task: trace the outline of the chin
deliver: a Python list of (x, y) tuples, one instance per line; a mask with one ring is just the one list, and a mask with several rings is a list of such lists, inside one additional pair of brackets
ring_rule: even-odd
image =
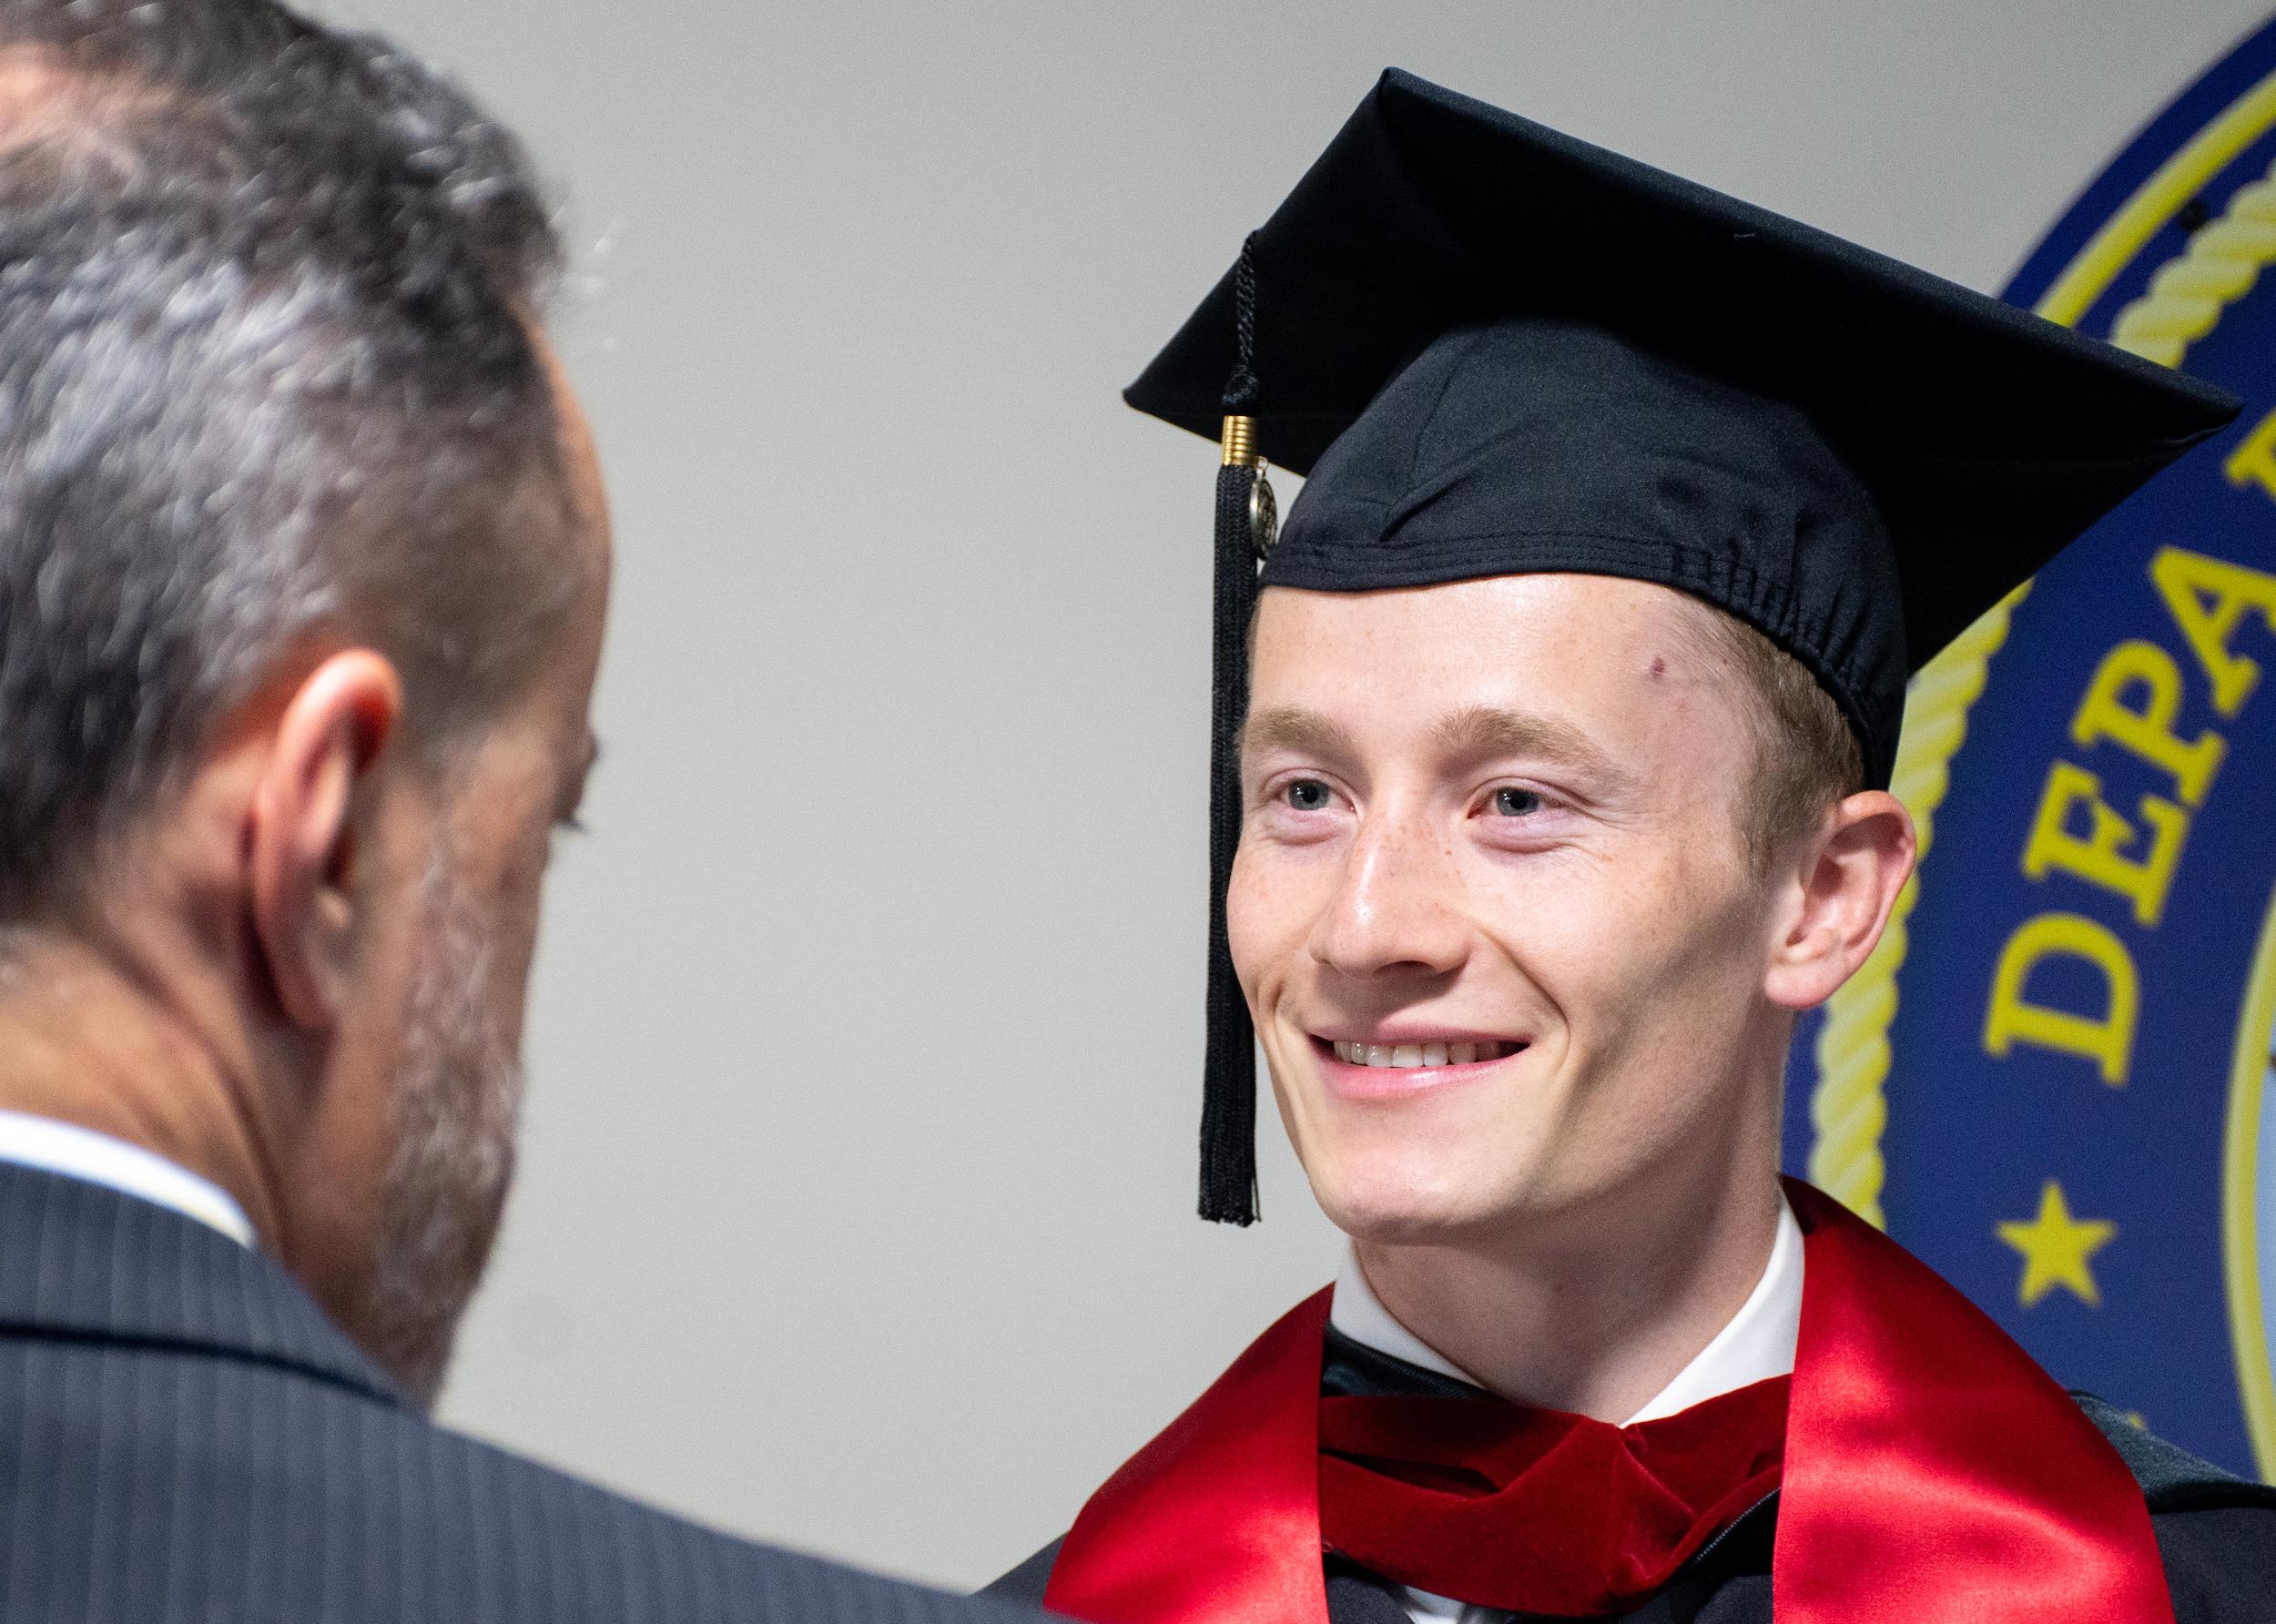
[(1439, 1156), (1422, 1147), (1401, 1143), (1298, 1150), (1318, 1205), (1336, 1226), (1355, 1240), (1381, 1244), (1422, 1244), (1450, 1242), (1505, 1220), (1524, 1203), (1507, 1169), (1480, 1170), (1473, 1157)]

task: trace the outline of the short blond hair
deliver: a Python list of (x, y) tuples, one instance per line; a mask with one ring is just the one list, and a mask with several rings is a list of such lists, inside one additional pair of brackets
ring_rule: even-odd
[(1864, 787), (1863, 753), (1857, 736), (1831, 694), (1804, 665), (1746, 622), (1695, 598), (1687, 620), (1698, 632), (1697, 647), (1737, 680), (1746, 699), (1746, 713), (1754, 741), (1754, 764), (1738, 811), (1743, 849), (1758, 872), (1766, 873), (1783, 851), (1814, 827), (1828, 807)]

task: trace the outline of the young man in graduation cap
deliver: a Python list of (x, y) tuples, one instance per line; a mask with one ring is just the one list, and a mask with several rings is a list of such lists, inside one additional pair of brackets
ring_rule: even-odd
[[(1540, 1615), (1798, 1623), (2017, 1619), (2138, 1624), (2276, 1618), (2276, 1497), (2161, 1445), (2098, 1402), (2073, 1399), (1955, 1290), (1833, 1201), (1778, 1174), (1782, 1079), (1795, 1015), (1828, 998), (1870, 953), (1915, 859), (1914, 827), (1888, 788), (1908, 673), (2152, 473), (2235, 415), (2219, 391), (1864, 250), (1394, 72), (1384, 80), (1128, 398), (1142, 410), (1224, 442), (1219, 485), (1214, 893), (1203, 1213), (1239, 1223), (1254, 1217), (1252, 1024), (1315, 1196), (1354, 1243), (1340, 1280), (1275, 1324), (1195, 1405), (1097, 1490), (1063, 1539), (1000, 1583), (1093, 1624), (1384, 1624)], [(1276, 542), (1261, 457), (1310, 474)]]

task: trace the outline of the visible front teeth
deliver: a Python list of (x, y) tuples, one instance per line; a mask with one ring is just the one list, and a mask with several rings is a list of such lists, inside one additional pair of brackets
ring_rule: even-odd
[(1499, 1060), (1509, 1047), (1498, 1042), (1406, 1044), (1391, 1046), (1337, 1040), (1332, 1044), (1336, 1059), (1349, 1064), (1383, 1068), (1435, 1067)]

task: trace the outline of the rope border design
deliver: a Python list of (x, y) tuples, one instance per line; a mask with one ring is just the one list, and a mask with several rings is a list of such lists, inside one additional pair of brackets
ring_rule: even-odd
[[(1918, 898), (1918, 866), (1895, 903), (1888, 925), (1868, 960), (1831, 999), (1815, 1049), (1820, 1080), (1810, 1101), (1814, 1137), (1808, 1167), (1810, 1182), (1878, 1228), (1886, 1228), (1880, 1198), (1885, 1182), (1885, 1161), (1879, 1142), (1888, 1119), (1885, 1088), (1893, 1056), (1887, 1034), (1897, 1008), (1897, 975), (1908, 950), (1907, 919)], [(1949, 765), (1965, 739), (1967, 713), (1986, 685), (1988, 662), (2008, 635), (2011, 610), (2030, 589), (2027, 581), (1918, 672), (1908, 691), (1891, 789), (1914, 815), (1923, 864), (1933, 840), (1934, 817), (1949, 787)]]
[[(1898, 897), (1883, 938), (1864, 966), (1829, 1001), (1815, 1049), (1819, 1079), (1810, 1099), (1814, 1138), (1808, 1166), (1810, 1181), (1879, 1229), (1886, 1227), (1882, 1201), (1887, 1169), (1881, 1142), (1888, 1119), (1886, 1083), (1894, 1056), (1888, 1036), (1898, 1004), (1897, 979), (1909, 948), (1907, 920), (1918, 899), (1919, 867)], [(2212, 331), (2224, 312), (2253, 288), (2263, 267), (2276, 261), (2276, 163), (2262, 178), (2234, 192), (2220, 217), (2192, 234), (2186, 250), (2156, 271), (2143, 295), (2122, 309), (2111, 331), (2114, 345), (2177, 369), (2192, 343)], [(1925, 665), (1910, 684), (1892, 787), (1915, 818), (1922, 865), (1932, 844), (1935, 815), (1949, 787), (1949, 766), (1966, 739), (1967, 714), (1986, 685), (1988, 663), (2008, 636), (2012, 611), (2030, 589), (2027, 581)], [(2216, 157), (2227, 158), (2276, 123), (2270, 82), (2265, 80), (2198, 138), (2211, 150), (2187, 150), (2161, 170), (2159, 180), (2179, 179)], [(2068, 274), (2040, 304), (2038, 314), (2072, 326), (2100, 290), (2075, 286)], [(2165, 208), (2157, 218), (2137, 221), (2139, 246), (2187, 201), (2189, 188), (2159, 185)], [(2102, 265), (2104, 288), (2124, 268), (2122, 259)]]
[(2114, 345), (2169, 367), (2179, 368), (2190, 344), (2211, 332), (2225, 310), (2252, 289), (2263, 267), (2276, 259), (2276, 165), (2262, 179), (2237, 189), (2221, 216), (2192, 234), (2186, 250), (2154, 274), (2145, 293), (2121, 310), (2111, 332)]

